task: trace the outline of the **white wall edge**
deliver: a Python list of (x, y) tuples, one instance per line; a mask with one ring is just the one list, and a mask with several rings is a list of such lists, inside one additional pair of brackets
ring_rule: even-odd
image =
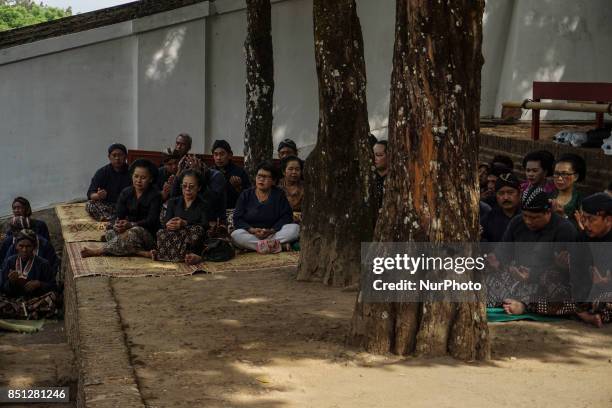
[(0, 65), (4, 65), (41, 56), (55, 53), (92, 44), (120, 38), (132, 35), (133, 31), (133, 19), (119, 23), (93, 29), (64, 35), (41, 40), (0, 50)]
[(144, 17), (137, 19), (133, 21), (133, 30), (134, 34), (153, 30), (169, 26), (183, 23), (204, 18), (210, 14), (210, 3), (207, 1), (203, 2)]
[[(215, 2), (210, 4), (210, 15), (230, 13), (246, 9), (246, 0), (225, 0), (221, 2)], [(276, 3), (283, 2), (289, 0), (271, 0), (271, 3)]]
[(140, 33), (187, 22), (204, 18), (209, 15), (210, 11), (209, 1), (204, 2), (144, 17), (139, 19), (131, 20), (83, 31), (63, 35), (3, 49), (0, 49), (0, 66), (24, 60), (108, 41), (118, 39)]

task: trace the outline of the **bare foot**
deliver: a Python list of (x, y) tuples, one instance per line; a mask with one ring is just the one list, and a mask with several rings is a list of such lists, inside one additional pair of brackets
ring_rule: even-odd
[(512, 299), (506, 299), (503, 301), (503, 305), (504, 311), (508, 314), (515, 315), (519, 315), (524, 313), (525, 311), (525, 304), (519, 301)]
[(187, 253), (185, 257), (185, 263), (189, 264), (190, 265), (194, 265), (199, 263), (202, 262), (202, 257), (193, 253)]
[(593, 314), (588, 312), (579, 312), (577, 314), (580, 319), (585, 322), (593, 325), (598, 328), (602, 328), (603, 326), (601, 315), (597, 313)]
[(136, 254), (136, 256), (147, 258), (153, 259), (152, 258), (152, 252), (154, 251), (137, 251)]
[(102, 256), (104, 251), (100, 248), (95, 248), (83, 247), (80, 253), (83, 258), (89, 257)]

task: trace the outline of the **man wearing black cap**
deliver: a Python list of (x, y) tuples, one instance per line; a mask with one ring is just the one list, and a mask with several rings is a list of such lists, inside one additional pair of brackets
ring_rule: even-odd
[[(573, 303), (569, 302), (572, 307), (566, 310), (564, 301), (558, 305), (548, 302), (548, 296), (554, 289), (557, 299), (564, 293), (569, 293), (569, 268), (566, 261), (567, 243), (576, 241), (577, 232), (573, 225), (566, 219), (553, 212), (549, 195), (540, 187), (532, 187), (524, 192), (521, 201), (521, 216), (514, 217), (509, 223), (501, 241), (505, 243), (495, 251), (495, 255), (488, 260), (495, 270), (503, 266), (501, 275), (496, 277), (498, 285), (508, 293), (507, 298), (503, 299), (502, 305), (507, 314), (522, 314), (526, 310), (537, 313), (548, 314), (560, 314), (573, 313)], [(509, 243), (526, 243), (513, 246)]]
[(488, 215), (485, 216), (482, 222), (483, 231), (482, 236), (482, 241), (495, 242), (500, 242), (505, 231), (512, 218), (520, 213), (520, 182), (513, 173), (505, 173), (500, 175), (496, 181), (495, 187), (496, 195), (496, 204)]
[[(584, 321), (601, 328), (604, 323), (609, 323), (612, 319), (612, 263), (610, 259), (610, 251), (612, 247), (606, 243), (612, 243), (612, 197), (606, 193), (596, 193), (582, 200), (582, 209), (580, 213), (580, 220), (584, 229), (579, 238), (579, 242), (594, 243), (590, 248), (587, 267), (576, 266), (572, 261), (573, 272), (577, 272), (581, 276), (573, 276), (574, 280), (578, 278), (580, 283), (585, 283), (584, 278), (588, 279), (588, 286), (580, 285), (579, 289), (590, 289), (590, 296), (595, 299), (595, 303), (577, 303), (577, 315)], [(588, 248), (581, 247), (581, 253)], [(590, 274), (584, 274), (585, 270), (589, 270)], [(577, 300), (585, 300), (581, 298)]]
[(227, 208), (234, 208), (239, 195), (242, 191), (251, 187), (251, 183), (245, 170), (231, 161), (233, 153), (231, 147), (227, 141), (223, 140), (215, 140), (212, 147), (212, 151), (214, 162), (214, 168), (222, 173), (225, 177), (226, 183), (225, 188), (227, 200)]
[(480, 199), (484, 202), (492, 207), (494, 207), (496, 203), (496, 197), (495, 188), (496, 182), (500, 175), (505, 174), (512, 172), (511, 169), (499, 163), (495, 163), (490, 166), (488, 173), (486, 177), (486, 186), (485, 190), (481, 194)]
[(95, 219), (99, 221), (107, 221), (114, 217), (115, 213), (115, 206), (120, 193), (125, 188), (131, 186), (131, 178), (129, 174), (126, 160), (127, 158), (127, 149), (123, 144), (115, 143), (108, 147), (108, 158), (110, 163), (97, 170), (91, 181), (87, 194), (88, 202), (86, 206), (87, 212)]
[(279, 159), (283, 160), (282, 159), (289, 156), (298, 156), (298, 151), (296, 143), (292, 140), (287, 138), (281, 141), (279, 145), (277, 150)]

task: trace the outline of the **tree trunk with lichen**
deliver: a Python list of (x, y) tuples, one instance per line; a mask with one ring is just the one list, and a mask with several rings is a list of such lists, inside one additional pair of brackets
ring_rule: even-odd
[(368, 140), (369, 130), (366, 99), (366, 80), (362, 33), (354, 0), (314, 0), (313, 9), (315, 44), (315, 55), (319, 87), (319, 120), (317, 144), (305, 162), (305, 188), (300, 259), (298, 269), (298, 280), (318, 281), (328, 285), (347, 286), (356, 283), (359, 279), (360, 242), (372, 240), (374, 214), (372, 158)]
[[(451, 2), (432, 2), (425, 0), (398, 0), (396, 11), (396, 34), (394, 51), (389, 122), (389, 171), (386, 182), (386, 194), (374, 235), (377, 242), (478, 242), (478, 210), (477, 165), (479, 121), (482, 29), (484, 1), (462, 0)], [(485, 307), (480, 296), (479, 302), (453, 303), (363, 303), (360, 292), (356, 303), (348, 343), (376, 353), (392, 352), (400, 355), (413, 354), (430, 357), (448, 355), (465, 360), (476, 360), (489, 358), (490, 349)]]
[(256, 166), (263, 161), (272, 159), (273, 147), (272, 134), (273, 112), (274, 73), (273, 64), (273, 52), (271, 32), (271, 7), (270, 0), (247, 0), (247, 35), (244, 46), (246, 55), (247, 78), (246, 85), (246, 112), (244, 146), (244, 156), (246, 172), (253, 178)]

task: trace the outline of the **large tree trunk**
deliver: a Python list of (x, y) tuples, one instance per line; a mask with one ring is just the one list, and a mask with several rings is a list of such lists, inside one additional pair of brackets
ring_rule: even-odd
[[(386, 182), (386, 194), (374, 236), (376, 241), (478, 242), (478, 218), (477, 165), (479, 121), (482, 27), (484, 1), (466, 0), (443, 2), (420, 0), (398, 0), (396, 12), (396, 34), (393, 63), (389, 125), (389, 151), (390, 169)], [(470, 303), (362, 303), (361, 292), (357, 300), (348, 342), (372, 352), (437, 356), (449, 354), (457, 358), (468, 360), (488, 358), (490, 350), (485, 308), (482, 301)]]
[(255, 168), (260, 162), (272, 159), (273, 145), (272, 136), (274, 79), (273, 60), (273, 52), (271, 32), (271, 7), (270, 0), (247, 0), (247, 36), (245, 42), (246, 64), (247, 68), (246, 97), (245, 143), (244, 152), (246, 170), (252, 178), (255, 174)]
[(317, 144), (305, 163), (305, 177), (304, 220), (302, 225), (301, 248), (298, 279), (316, 281), (335, 286), (351, 285), (359, 280), (360, 242), (372, 240), (374, 212), (372, 160), (368, 140), (369, 130), (366, 99), (366, 80), (362, 33), (354, 0), (315, 0), (313, 5), (316, 63), (319, 87), (319, 119)]

